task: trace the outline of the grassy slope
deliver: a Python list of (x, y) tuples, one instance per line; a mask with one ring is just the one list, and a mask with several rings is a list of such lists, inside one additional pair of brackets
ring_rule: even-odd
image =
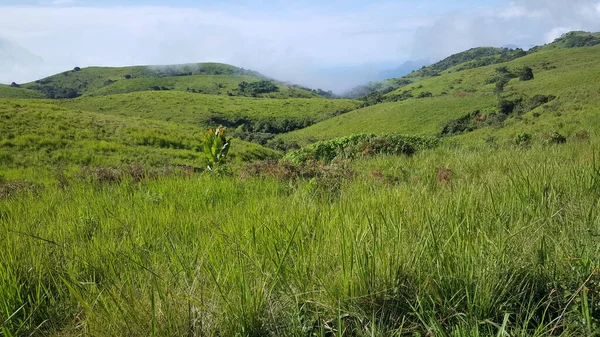
[[(130, 163), (141, 163), (156, 166), (178, 163), (204, 167), (206, 160), (202, 152), (200, 136), (204, 130), (196, 127), (143, 119), (69, 110), (52, 104), (36, 103), (19, 100), (0, 100), (0, 149), (1, 167), (17, 169), (22, 168), (51, 166), (60, 164), (71, 165), (105, 165), (112, 166)], [(232, 150), (232, 156), (240, 159), (264, 158), (277, 156), (276, 152), (251, 143), (236, 140)]]
[[(57, 88), (74, 88), (82, 95), (89, 96), (108, 95), (118, 93), (125, 93), (139, 91), (149, 91), (155, 86), (164, 87), (185, 92), (187, 88), (201, 90), (205, 93), (216, 94), (220, 92), (224, 94), (235, 89), (241, 81), (253, 82), (265, 79), (261, 74), (224, 64), (204, 63), (187, 67), (184, 65), (159, 67), (149, 66), (140, 66), (113, 68), (109, 67), (92, 67), (84, 68), (78, 71), (71, 70), (45, 78), (39, 81), (23, 84), (24, 88), (34, 89), (39, 86), (50, 85)], [(280, 98), (293, 97), (316, 97), (317, 95), (308, 90), (297, 88), (292, 89), (288, 86), (278, 83), (281, 92), (259, 95), (259, 96)], [(176, 71), (191, 73), (191, 76), (170, 76)], [(126, 79), (125, 75), (130, 75), (131, 79)]]
[[(113, 84), (109, 85), (88, 93), (83, 96), (102, 96), (125, 93), (145, 91), (151, 91), (153, 86), (165, 87), (171, 90), (180, 91), (195, 91), (202, 94), (223, 95), (230, 93), (236, 95), (236, 90), (242, 81), (249, 83), (257, 81), (261, 79), (252, 76), (236, 75), (196, 75), (194, 76), (178, 76), (158, 78), (138, 78), (126, 80), (127, 79), (120, 80)], [(292, 97), (301, 98), (309, 98), (318, 97), (318, 95), (304, 89), (296, 88), (281, 84), (277, 84), (279, 91), (265, 94), (259, 94), (258, 97), (281, 98), (288, 98)]]
[(354, 109), (359, 103), (355, 101), (343, 100), (309, 99), (287, 99), (283, 100), (207, 95), (171, 91), (163, 92), (144, 92), (88, 98), (80, 98), (72, 100), (64, 100), (56, 103), (74, 110), (92, 111), (108, 114), (128, 116), (135, 116), (157, 120), (165, 120), (188, 125), (202, 125), (211, 114), (220, 114), (258, 119), (263, 118), (315, 119), (324, 118), (330, 114), (343, 109)]
[[(418, 96), (421, 92), (430, 92), (436, 97), (421, 99), (411, 99), (406, 101), (375, 105), (324, 121), (304, 129), (280, 136), (283, 140), (305, 143), (313, 139), (326, 139), (358, 132), (396, 132), (408, 134), (434, 134), (440, 131), (441, 125), (447, 121), (477, 110), (488, 112), (496, 110), (497, 100), (494, 94), (494, 84), (486, 84), (487, 80), (495, 76), (495, 70), (499, 64), (485, 67), (457, 72), (452, 68), (446, 71), (440, 76), (424, 78), (419, 81), (388, 94), (388, 96), (400, 93), (406, 90), (412, 90), (414, 96)], [(576, 112), (572, 119), (555, 118), (558, 114), (547, 114), (536, 124), (529, 123), (527, 117), (523, 120), (510, 120), (506, 123), (508, 128), (498, 131), (487, 129), (478, 130), (476, 134), (497, 132), (506, 136), (514, 130), (527, 129), (538, 132), (545, 128), (552, 128), (569, 132), (576, 127), (564, 125), (568, 123), (584, 122), (583, 115), (589, 116), (592, 121), (596, 121), (598, 101), (598, 89), (596, 81), (600, 73), (600, 66), (597, 62), (597, 56), (600, 51), (600, 46), (585, 48), (563, 49), (548, 51), (541, 51), (504, 64), (513, 70), (526, 65), (533, 68), (535, 77), (532, 81), (524, 82), (514, 79), (506, 86), (505, 96), (525, 95), (530, 97), (539, 94), (555, 94), (561, 103), (559, 111), (563, 116)], [(600, 124), (596, 123), (586, 126), (591, 129), (597, 128)]]
[[(565, 336), (590, 336), (598, 319), (600, 253), (597, 240), (600, 190), (598, 173), (592, 165), (593, 147), (586, 143), (528, 149), (481, 147), (477, 149), (445, 148), (424, 152), (411, 158), (393, 157), (356, 162), (361, 174), (352, 181), (330, 179), (295, 182), (202, 175), (189, 178), (169, 178), (137, 184), (99, 185), (76, 183), (63, 190), (50, 185), (39, 193), (18, 195), (0, 203), (0, 226), (3, 230), (0, 269), (0, 316), (6, 319), (3, 329), (5, 335), (28, 335), (35, 330), (41, 335), (142, 336), (329, 336), (328, 331), (340, 329), (350, 336)], [(436, 182), (436, 168), (449, 167), (454, 171), (447, 181)], [(371, 169), (394, 175), (390, 180), (373, 178)]]
[(24, 88), (14, 88), (10, 86), (0, 84), (0, 99), (6, 98), (7, 99), (11, 99), (20, 98), (27, 99), (44, 98), (44, 95), (39, 92), (32, 90)]

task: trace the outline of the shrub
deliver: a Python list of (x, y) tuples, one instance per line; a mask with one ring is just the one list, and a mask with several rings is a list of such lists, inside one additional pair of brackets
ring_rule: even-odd
[(531, 134), (524, 132), (522, 132), (516, 136), (515, 141), (517, 145), (529, 145), (531, 142), (532, 138)]
[(546, 142), (549, 144), (563, 144), (567, 142), (567, 139), (563, 135), (556, 131), (553, 131), (549, 133), (546, 138)]
[(76, 67), (72, 70), (75, 72), (77, 72), (81, 70), (81, 68), (80, 67)]
[(420, 149), (433, 148), (439, 144), (439, 140), (435, 138), (417, 137), (404, 136), (393, 134), (384, 134), (380, 135), (370, 134), (357, 134), (351, 136), (318, 142), (297, 150), (288, 152), (284, 159), (297, 163), (301, 163), (313, 160), (315, 161), (330, 162), (334, 159), (338, 158), (347, 159), (353, 158), (358, 155), (411, 155)]
[(421, 92), (418, 96), (418, 98), (424, 98), (431, 97), (434, 95), (430, 92), (426, 91), (425, 92)]
[(123, 77), (126, 79), (130, 79), (133, 77), (129, 74), (127, 74)]
[(519, 79), (522, 81), (526, 81), (533, 80), (534, 78), (533, 70), (529, 67), (525, 66), (519, 70)]
[(20, 85), (15, 82), (12, 82), (11, 85), (11, 87), (16, 88), (20, 88)]

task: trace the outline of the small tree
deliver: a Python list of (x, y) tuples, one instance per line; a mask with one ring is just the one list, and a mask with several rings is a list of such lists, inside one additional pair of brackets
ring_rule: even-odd
[(203, 144), (204, 152), (209, 160), (208, 170), (212, 171), (219, 165), (224, 163), (226, 159), (228, 152), (230, 148), (230, 139), (227, 139), (225, 135), (226, 131), (225, 127), (220, 126), (215, 129), (211, 128), (204, 134), (203, 140)]
[(525, 66), (519, 72), (519, 77), (521, 81), (526, 81), (533, 80), (534, 78), (533, 70), (529, 67)]

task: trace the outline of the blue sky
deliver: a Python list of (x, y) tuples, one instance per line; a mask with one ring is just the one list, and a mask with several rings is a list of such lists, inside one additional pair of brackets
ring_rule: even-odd
[[(570, 0), (410, 1), (307, 0), (303, 1), (245, 1), (239, 0), (201, 1), (179, 0), (174, 1), (60, 0), (0, 0), (0, 41), (8, 41), (23, 53), (27, 51), (44, 59), (40, 64), (22, 64), (23, 57), (3, 58), (0, 49), (0, 82), (31, 80), (77, 66), (118, 66), (136, 64), (165, 64), (212, 61), (223, 62), (257, 70), (278, 79), (336, 90), (368, 81), (374, 73), (397, 66), (408, 60), (429, 59), (434, 61), (472, 47), (514, 44), (525, 47), (548, 42), (572, 29), (600, 31), (600, 0)], [(332, 76), (326, 70), (330, 68), (350, 70)]]

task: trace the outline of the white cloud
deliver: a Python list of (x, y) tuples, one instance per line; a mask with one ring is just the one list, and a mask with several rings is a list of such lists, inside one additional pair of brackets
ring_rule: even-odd
[(556, 27), (551, 30), (546, 34), (546, 38), (545, 42), (547, 43), (551, 43), (552, 42), (563, 35), (564, 34), (572, 31), (579, 30), (578, 28), (568, 27)]
[(510, 4), (493, 9), (489, 8), (479, 8), (467, 13), (462, 13), (444, 16), (440, 18), (432, 25), (418, 31), (413, 57), (418, 58), (428, 56), (439, 59), (470, 48), (481, 46), (493, 46), (500, 47), (511, 44), (527, 47), (551, 42), (562, 34), (570, 30), (577, 29), (592, 31), (600, 31), (600, 18), (597, 13), (598, 3), (591, 0), (574, 0), (570, 1), (560, 0), (514, 0)]
[[(337, 15), (323, 15), (311, 12), (301, 12), (275, 18), (272, 13), (236, 12), (183, 8), (153, 7), (86, 8), (82, 7), (52, 8), (36, 8), (0, 7), (0, 31), (6, 37), (19, 43), (34, 53), (41, 56), (54, 67), (70, 69), (76, 66), (102, 65), (115, 66), (138, 64), (166, 64), (211, 61), (224, 62), (260, 71), (276, 78), (314, 86), (331, 83), (318, 79), (309, 71), (323, 65), (352, 64), (398, 60), (399, 64), (408, 57), (412, 43), (412, 31), (429, 22), (429, 18), (403, 17), (397, 9), (391, 12), (374, 9), (369, 13), (341, 13)], [(353, 83), (337, 83), (337, 87), (359, 84), (362, 79), (355, 79)], [(13, 81), (0, 74), (0, 82)]]
[(50, 3), (53, 5), (57, 6), (68, 5), (72, 5), (77, 4), (81, 2), (80, 0), (54, 0)]
[(329, 66), (359, 66), (367, 63), (374, 74), (382, 70), (373, 65), (395, 63), (399, 65), (410, 57), (440, 59), (456, 52), (478, 46), (515, 44), (525, 46), (544, 43), (567, 28), (576, 27), (587, 30), (600, 30), (599, 3), (595, 0), (515, 0), (506, 5), (496, 7), (482, 6), (469, 10), (463, 7), (449, 15), (443, 14), (451, 8), (438, 2), (426, 1), (410, 4), (403, 2), (376, 4), (353, 11), (340, 7), (331, 12), (310, 8), (263, 12), (238, 9), (151, 7), (109, 7), (103, 8), (79, 7), (70, 0), (54, 0), (57, 6), (37, 7), (20, 7), (0, 6), (0, 36), (16, 42), (46, 61), (43, 67), (10, 72), (0, 69), (0, 82), (31, 80), (77, 66), (118, 66), (138, 64), (167, 64), (210, 61), (224, 62), (259, 71), (276, 78), (316, 87), (341, 89), (367, 81), (369, 76), (358, 72), (334, 78), (317, 72)]

